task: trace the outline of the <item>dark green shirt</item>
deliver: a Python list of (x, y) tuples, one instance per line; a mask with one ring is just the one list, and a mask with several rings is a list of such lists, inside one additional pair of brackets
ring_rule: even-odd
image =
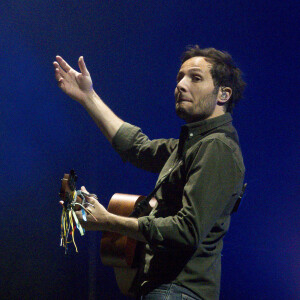
[(127, 123), (123, 124), (113, 139), (113, 145), (124, 161), (128, 161), (140, 168), (153, 172), (160, 172), (157, 184), (168, 174), (167, 179), (155, 194), (158, 204), (152, 211), (149, 216), (138, 218), (139, 228), (148, 242), (145, 247), (141, 270), (140, 283), (142, 293), (146, 293), (161, 284), (172, 282), (185, 287), (204, 299), (218, 299), (220, 288), (221, 262), (221, 252), (223, 245), (223, 238), (229, 227), (231, 212), (242, 188), (245, 169), (236, 131), (231, 122), (231, 115), (227, 113), (218, 117), (184, 125), (181, 130), (180, 139), (167, 139), (149, 140), (147, 136), (142, 133), (140, 129)]

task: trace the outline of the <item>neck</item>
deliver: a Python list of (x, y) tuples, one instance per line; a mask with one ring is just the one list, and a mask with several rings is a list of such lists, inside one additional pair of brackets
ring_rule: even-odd
[(209, 119), (217, 117), (225, 114), (224, 110), (222, 109), (224, 108), (218, 109), (217, 110), (217, 106), (215, 110), (208, 118), (205, 119)]

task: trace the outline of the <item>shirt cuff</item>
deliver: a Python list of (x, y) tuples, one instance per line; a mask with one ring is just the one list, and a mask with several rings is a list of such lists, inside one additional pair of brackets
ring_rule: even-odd
[(138, 218), (138, 224), (139, 230), (142, 234), (148, 243), (153, 245), (154, 246), (158, 244), (163, 241), (163, 237), (157, 229), (157, 227), (155, 226), (153, 226), (153, 222), (152, 221), (156, 218), (153, 216), (146, 216)]
[(120, 154), (124, 153), (130, 149), (134, 141), (134, 137), (137, 135), (140, 130), (140, 128), (125, 122), (124, 122), (119, 129), (115, 135), (112, 140), (112, 145), (115, 150)]

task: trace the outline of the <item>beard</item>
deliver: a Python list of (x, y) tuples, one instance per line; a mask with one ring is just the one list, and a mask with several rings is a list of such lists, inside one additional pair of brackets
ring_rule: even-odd
[(212, 93), (205, 96), (196, 103), (194, 102), (188, 102), (176, 103), (176, 112), (177, 116), (184, 120), (188, 123), (204, 120), (210, 117), (213, 113), (215, 109), (217, 102), (217, 93), (213, 92)]

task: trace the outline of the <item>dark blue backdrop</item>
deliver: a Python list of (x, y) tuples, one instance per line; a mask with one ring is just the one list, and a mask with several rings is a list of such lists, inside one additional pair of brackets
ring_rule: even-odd
[(113, 192), (121, 192), (145, 194), (152, 189), (156, 176), (122, 163), (82, 107), (69, 99), (59, 90), (54, 79), (52, 64), (56, 54), (62, 55), (72, 66), (77, 67), (77, 59), (82, 54), (92, 75), (96, 91), (122, 119), (142, 127), (151, 138), (164, 137), (177, 137), (182, 123), (175, 115), (173, 94), (180, 56), (187, 44), (198, 44), (202, 47), (213, 47), (230, 52), (244, 73), (248, 85), (244, 99), (234, 112), (234, 123), (239, 132), (247, 172), (248, 192), (239, 212), (233, 217), (230, 231), (225, 240), (223, 256), (222, 290), (221, 299), (299, 299), (299, 209), (297, 177), (298, 128), (297, 124), (299, 69), (299, 11), (297, 1), (96, 1), (10, 1), (0, 2), (0, 62), (1, 70), (0, 85), (1, 129), (0, 176), (1, 198), (0, 299), (86, 299), (95, 295), (100, 299), (123, 299), (116, 286), (112, 270), (101, 265), (98, 254), (101, 234), (93, 233), (77, 240), (79, 255), (72, 250), (66, 257), (59, 243), (61, 209), (58, 204), (58, 192), (63, 174), (74, 167), (79, 175), (79, 185), (86, 185), (89, 190), (97, 193), (105, 206)]

